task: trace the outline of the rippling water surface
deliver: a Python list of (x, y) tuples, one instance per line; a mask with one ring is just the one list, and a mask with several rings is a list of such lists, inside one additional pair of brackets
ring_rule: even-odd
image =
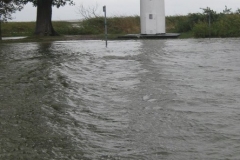
[(0, 160), (31, 160), (36, 159), (48, 160), (52, 159), (77, 160), (107, 160), (143, 160), (150, 159), (155, 160), (164, 159), (168, 160), (199, 159), (240, 159), (240, 57), (240, 39), (189, 39), (185, 40), (152, 40), (130, 41), (113, 41), (109, 43), (109, 48), (105, 49), (103, 41), (81, 41), (34, 43), (22, 43), (0, 44)]

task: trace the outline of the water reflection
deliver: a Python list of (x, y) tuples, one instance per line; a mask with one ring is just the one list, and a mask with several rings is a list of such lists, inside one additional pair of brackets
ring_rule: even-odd
[(171, 77), (171, 72), (166, 71), (169, 66), (167, 45), (167, 41), (150, 41), (142, 41), (139, 50), (139, 55), (136, 56), (140, 64), (140, 69), (136, 78), (140, 79), (140, 83), (136, 85), (134, 92), (131, 92), (130, 97), (132, 100), (129, 106), (131, 120), (129, 126), (127, 133), (131, 142), (132, 152), (130, 155), (136, 159), (165, 159), (170, 158), (174, 159), (178, 157), (172, 156), (174, 152), (178, 152), (185, 140), (177, 137), (183, 136), (178, 126), (183, 126), (187, 120), (177, 113), (169, 108), (175, 105), (174, 99), (176, 99), (176, 93), (171, 87), (176, 80)]

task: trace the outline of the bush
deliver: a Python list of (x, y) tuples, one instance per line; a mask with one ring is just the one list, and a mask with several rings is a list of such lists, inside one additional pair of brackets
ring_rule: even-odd
[(213, 26), (214, 34), (214, 36), (219, 37), (236, 37), (240, 36), (240, 27), (239, 29), (240, 23), (240, 15), (236, 14), (228, 14), (230, 15), (225, 15), (220, 18)]
[[(240, 15), (236, 14), (230, 14), (226, 15), (221, 15), (218, 20), (212, 23), (210, 29), (207, 22), (201, 22), (194, 25), (193, 29), (193, 33), (195, 37), (202, 37), (202, 38), (211, 36), (212, 37), (239, 37), (240, 35), (240, 27), (239, 29), (240, 23)], [(210, 30), (210, 34), (209, 32)]]
[(166, 29), (167, 31), (176, 32), (186, 32), (190, 30), (190, 27), (188, 23), (188, 17), (186, 16), (168, 16), (170, 17), (166, 17), (166, 27), (167, 25)]
[(193, 33), (194, 37), (198, 37), (197, 38), (201, 37), (203, 38), (208, 37), (210, 36), (209, 31), (209, 27), (208, 23), (204, 22), (197, 22), (199, 23), (195, 24), (192, 30), (193, 30)]

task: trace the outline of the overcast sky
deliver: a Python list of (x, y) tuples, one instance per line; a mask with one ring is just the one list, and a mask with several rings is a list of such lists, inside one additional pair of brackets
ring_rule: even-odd
[[(140, 15), (140, 0), (74, 0), (76, 5), (74, 6), (65, 6), (58, 9), (53, 7), (53, 13), (52, 20), (73, 20), (82, 19), (81, 15), (77, 13), (78, 9), (78, 6), (82, 5), (88, 7), (95, 6), (97, 3), (98, 5), (99, 14), (103, 14), (102, 11), (102, 6), (107, 5), (107, 12), (108, 16), (119, 15)], [(240, 0), (165, 0), (166, 15), (185, 15), (191, 13), (201, 12), (200, 8), (204, 8), (209, 7), (217, 12), (221, 12), (225, 8), (225, 4), (228, 8), (232, 8), (232, 12), (240, 8)], [(13, 15), (13, 21), (36, 21), (36, 8), (29, 4), (24, 7), (23, 10)]]

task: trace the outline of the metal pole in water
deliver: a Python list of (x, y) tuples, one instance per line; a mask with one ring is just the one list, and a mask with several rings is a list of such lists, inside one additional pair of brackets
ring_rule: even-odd
[(210, 12), (208, 13), (209, 17), (209, 39), (211, 35), (211, 16)]
[(2, 16), (0, 12), (0, 40), (2, 40), (2, 32), (1, 28), (2, 22), (1, 16)]
[(107, 33), (108, 35), (107, 30), (107, 23), (106, 10), (106, 6), (103, 6), (103, 11), (105, 15), (105, 22), (104, 20), (105, 26), (105, 36), (106, 48), (108, 44), (108, 37)]

